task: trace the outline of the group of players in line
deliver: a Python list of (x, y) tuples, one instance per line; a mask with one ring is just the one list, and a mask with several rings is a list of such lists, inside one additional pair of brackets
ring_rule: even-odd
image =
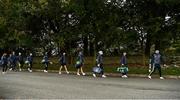
[[(7, 53), (4, 53), (1, 58), (0, 62), (2, 67), (2, 74), (6, 74), (8, 69), (11, 71), (17, 71), (17, 69), (19, 69), (19, 71), (22, 71), (22, 69), (25, 63), (28, 67), (27, 68), (29, 72), (32, 72), (33, 58), (32, 52), (27, 56), (25, 60), (21, 53), (19, 52), (18, 56), (16, 56), (15, 52), (12, 52), (12, 54), (7, 55)], [(162, 61), (162, 57), (159, 51), (160, 50), (156, 50), (154, 54), (152, 55), (150, 64), (151, 68), (150, 69), (150, 73), (148, 76), (149, 79), (151, 79), (151, 76), (153, 72), (157, 69), (158, 69), (160, 77), (160, 79), (165, 79), (162, 77), (161, 70), (161, 64), (163, 60)], [(96, 67), (93, 67), (93, 77), (96, 77), (97, 74), (100, 74), (103, 78), (108, 77), (104, 74), (103, 59), (103, 51), (99, 51), (96, 58)], [(82, 74), (83, 76), (86, 75), (83, 70), (84, 62), (84, 56), (82, 51), (79, 51), (78, 54), (75, 66), (77, 69), (77, 75), (79, 76)], [(126, 52), (124, 52), (120, 60), (121, 67), (120, 68), (120, 72), (122, 73), (122, 77), (125, 78), (129, 77), (127, 76), (127, 72), (128, 73)], [(59, 74), (62, 74), (62, 69), (64, 68), (67, 74), (69, 74), (67, 67), (66, 53), (64, 51), (59, 58), (60, 67), (59, 70)], [(53, 64), (50, 61), (47, 53), (45, 53), (41, 62), (44, 66), (44, 72), (46, 73), (48, 72), (48, 68), (49, 64)], [(17, 67), (18, 64), (18, 68)], [(81, 74), (80, 73), (81, 71)]]

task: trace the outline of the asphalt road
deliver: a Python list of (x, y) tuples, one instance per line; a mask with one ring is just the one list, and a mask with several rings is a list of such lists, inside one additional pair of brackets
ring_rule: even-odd
[(31, 73), (25, 72), (10, 72), (4, 75), (0, 74), (0, 98), (3, 99), (180, 99), (180, 80), (170, 79), (161, 80), (159, 79), (151, 79), (153, 80), (142, 78), (130, 78), (126, 79), (109, 77), (105, 78), (94, 78), (91, 76), (85, 76), (67, 75), (65, 74), (59, 75), (56, 73), (51, 73), (35, 72)]

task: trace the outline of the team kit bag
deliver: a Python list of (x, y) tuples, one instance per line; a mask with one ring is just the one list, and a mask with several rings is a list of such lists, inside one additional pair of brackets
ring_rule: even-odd
[(43, 65), (45, 63), (45, 59), (42, 59), (41, 62)]
[(29, 64), (30, 63), (27, 59), (25, 62), (25, 64)]
[(42, 59), (41, 62), (42, 64), (49, 63), (49, 64), (53, 64), (54, 63), (50, 61), (46, 62), (45, 59)]
[(121, 66), (117, 68), (117, 72), (124, 73), (128, 73), (129, 70), (127, 66)]
[(80, 61), (76, 61), (75, 67), (78, 68), (82, 67), (81, 66), (81, 62)]
[(103, 71), (102, 70), (100, 67), (93, 67), (93, 72), (99, 74)]

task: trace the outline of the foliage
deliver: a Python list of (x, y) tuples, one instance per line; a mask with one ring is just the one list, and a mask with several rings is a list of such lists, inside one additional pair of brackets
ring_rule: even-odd
[[(48, 48), (53, 48), (56, 46), (61, 49), (69, 52), (76, 48), (78, 41), (83, 41), (85, 45), (83, 50), (87, 52), (90, 47), (89, 54), (94, 54), (93, 51), (102, 50), (106, 51), (110, 49), (118, 49), (118, 53), (125, 50), (135, 52), (146, 54), (148, 57), (150, 54), (150, 48), (155, 44), (155, 49), (159, 49), (163, 51), (171, 47), (174, 42), (180, 39), (180, 0), (54, 0), (56, 1), (50, 0), (0, 0), (0, 47), (4, 48), (7, 47), (12, 48), (24, 46), (29, 47), (42, 47), (46, 50)], [(52, 44), (53, 41), (56, 44)]]

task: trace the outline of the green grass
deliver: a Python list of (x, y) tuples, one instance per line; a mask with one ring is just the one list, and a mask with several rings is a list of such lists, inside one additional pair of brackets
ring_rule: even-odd
[[(148, 71), (148, 66), (145, 67), (141, 66), (142, 67), (138, 66), (129, 66), (129, 74), (146, 74), (146, 76), (149, 72)], [(118, 68), (118, 64), (115, 64), (111, 61), (114, 61), (109, 59), (107, 60), (111, 60), (107, 62), (109, 63), (105, 63), (104, 65), (104, 69), (106, 73), (119, 73), (117, 72), (116, 71), (117, 66)], [(166, 68), (162, 67), (162, 74), (165, 75), (180, 75), (180, 68), (172, 67), (170, 67)], [(51, 65), (49, 65), (49, 70), (59, 70), (60, 65), (57, 60), (57, 58), (54, 58), (50, 60), (54, 63)], [(33, 68), (36, 69), (44, 69), (44, 65), (39, 62), (41, 62), (41, 58), (36, 58), (34, 59)], [(87, 72), (92, 72), (92, 67), (96, 65), (90, 63), (90, 61), (86, 61), (89, 63), (85, 63), (84, 67), (84, 71)], [(68, 70), (71, 71), (76, 71), (76, 67), (75, 69), (74, 64), (70, 64), (72, 65), (68, 65)], [(153, 74), (158, 74), (157, 71)]]
[[(146, 67), (129, 67), (129, 74), (148, 74), (149, 72), (148, 73), (148, 68)], [(168, 68), (162, 68), (162, 74), (165, 75), (180, 75), (180, 68), (170, 67)], [(116, 69), (117, 67), (104, 66), (104, 69), (106, 73), (119, 73), (115, 71), (117, 70)], [(56, 64), (49, 65), (49, 70), (59, 70), (60, 64), (56, 63)], [(44, 69), (44, 65), (40, 63), (39, 64), (37, 63), (35, 64), (33, 64), (33, 68), (36, 69)], [(87, 72), (91, 72), (92, 70), (93, 65), (85, 65), (84, 67), (84, 71)], [(76, 71), (76, 67), (75, 69), (74, 65), (68, 65), (68, 70), (71, 71)], [(155, 74), (158, 74), (156, 70)]]

